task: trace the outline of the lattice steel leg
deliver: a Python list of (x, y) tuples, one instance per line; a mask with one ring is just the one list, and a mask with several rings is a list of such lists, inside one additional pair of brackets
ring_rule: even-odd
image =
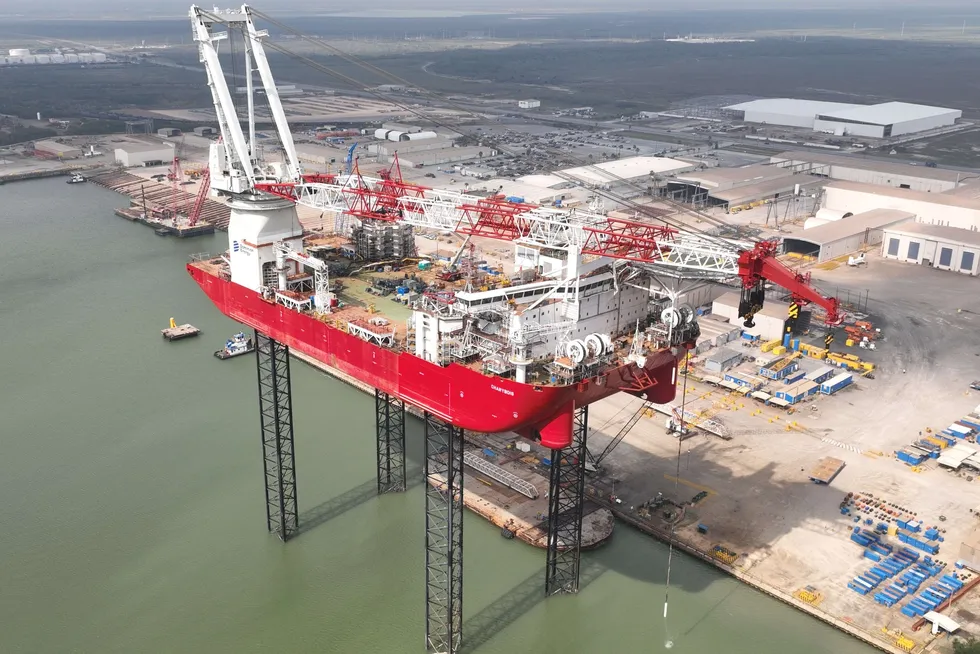
[(404, 491), (406, 487), (405, 434), (405, 411), (404, 402), (378, 389), (375, 389), (377, 430), (377, 469), (378, 493), (381, 494)]
[(462, 624), (463, 522), (463, 445), (462, 430), (444, 422), (425, 412), (426, 544), (426, 645), (429, 652), (455, 654), (460, 648)]
[(298, 518), (289, 359), (288, 347), (255, 330), (255, 337), (257, 360), (260, 415), (263, 447), (267, 520), (268, 531), (275, 533), (281, 540), (286, 541), (298, 532)]
[(569, 447), (551, 451), (551, 468), (549, 488), (549, 504), (546, 579), (546, 595), (577, 592), (579, 587), (585, 476), (586, 442), (588, 423), (588, 405), (575, 410), (572, 442)]

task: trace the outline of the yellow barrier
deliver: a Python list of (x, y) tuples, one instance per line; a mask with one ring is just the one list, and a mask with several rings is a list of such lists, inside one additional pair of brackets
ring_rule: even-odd
[(914, 641), (903, 636), (899, 636), (896, 641), (896, 646), (903, 650), (907, 652), (911, 652), (915, 645)]

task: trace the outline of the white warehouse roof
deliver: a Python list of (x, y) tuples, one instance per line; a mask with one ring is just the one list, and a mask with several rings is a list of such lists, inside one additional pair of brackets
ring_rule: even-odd
[(691, 170), (695, 168), (693, 164), (669, 158), (640, 156), (605, 162), (592, 165), (567, 169), (560, 172), (565, 175), (573, 177), (586, 184), (610, 184), (625, 180), (631, 180), (643, 177), (653, 173), (660, 174)]
[(955, 114), (954, 118), (962, 117), (962, 111), (946, 108), (898, 102), (889, 102), (880, 104), (863, 106), (853, 105), (843, 109), (818, 112), (824, 118), (858, 122), (879, 125), (889, 125), (932, 117)]
[(784, 98), (775, 98), (773, 99), (760, 99), (725, 107), (725, 109), (740, 111), (751, 111), (763, 113), (789, 115), (811, 118), (815, 117), (819, 114), (825, 114), (860, 107), (860, 105), (833, 102), (829, 102)]

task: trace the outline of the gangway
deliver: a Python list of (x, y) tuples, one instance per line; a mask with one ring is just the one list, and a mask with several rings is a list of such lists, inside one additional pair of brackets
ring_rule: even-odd
[(531, 499), (536, 499), (539, 495), (535, 486), (523, 479), (484, 459), (472, 452), (465, 452), (463, 458), (464, 464), (484, 474)]

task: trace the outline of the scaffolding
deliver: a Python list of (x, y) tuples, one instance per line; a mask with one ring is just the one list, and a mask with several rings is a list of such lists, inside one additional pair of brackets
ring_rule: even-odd
[(389, 259), (401, 259), (415, 256), (416, 250), (413, 230), (411, 224), (372, 219), (362, 219), (359, 225), (355, 225), (350, 232), (356, 258), (368, 261), (379, 261)]

